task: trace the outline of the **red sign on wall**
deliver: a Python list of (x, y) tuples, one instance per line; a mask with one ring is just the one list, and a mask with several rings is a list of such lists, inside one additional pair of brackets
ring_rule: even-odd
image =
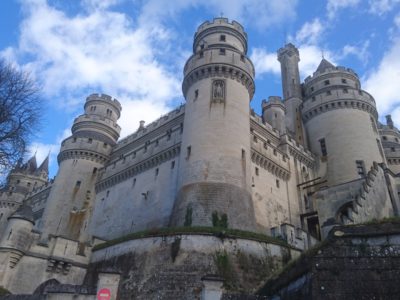
[(101, 288), (103, 289), (100, 289), (97, 295), (97, 299), (100, 300), (110, 300), (111, 296), (111, 294), (110, 290), (106, 288)]

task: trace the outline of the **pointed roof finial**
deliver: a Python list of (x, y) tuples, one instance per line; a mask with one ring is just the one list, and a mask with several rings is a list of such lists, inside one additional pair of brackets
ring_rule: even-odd
[(321, 55), (322, 59), (325, 59), (324, 54), (324, 49), (321, 50)]

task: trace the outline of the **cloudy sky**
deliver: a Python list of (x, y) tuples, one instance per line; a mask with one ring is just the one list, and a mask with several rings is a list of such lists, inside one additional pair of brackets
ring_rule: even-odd
[(57, 168), (56, 158), (61, 140), (68, 136), (74, 117), (82, 113), (85, 97), (92, 93), (106, 93), (121, 101), (123, 109), (119, 123), (122, 127), (122, 137), (136, 130), (141, 119), (148, 123), (184, 102), (181, 91), (182, 71), (186, 59), (190, 56), (193, 36), (198, 25), (221, 15), (239, 21), (247, 30), (249, 41), (249, 55), (256, 67), (256, 92), (251, 105), (259, 113), (261, 100), (271, 95), (281, 95), (279, 64), (276, 60), (276, 51), (287, 42), (292, 42), (299, 48), (301, 57), (300, 67), (302, 79), (313, 73), (321, 59), (322, 55), (333, 63), (354, 69), (359, 75), (363, 88), (374, 95), (382, 121), (386, 114), (392, 114), (396, 125), (400, 124), (400, 0), (231, 0), (147, 0), (75, 0), (71, 1), (53, 0), (1, 0), (0, 5), (0, 57), (12, 62), (18, 67), (30, 72), (41, 87), (45, 103), (43, 127), (36, 135), (30, 148), (32, 154), (36, 151), (39, 162), (51, 151), (51, 176), (55, 175)]

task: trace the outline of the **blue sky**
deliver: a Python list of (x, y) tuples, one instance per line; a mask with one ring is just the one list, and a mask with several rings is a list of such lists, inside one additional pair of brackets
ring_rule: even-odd
[(219, 15), (239, 21), (247, 30), (249, 42), (249, 55), (256, 67), (256, 93), (250, 106), (259, 114), (261, 100), (273, 95), (281, 95), (280, 69), (275, 52), (287, 42), (292, 42), (299, 48), (301, 57), (300, 68), (302, 80), (315, 70), (323, 55), (334, 64), (350, 67), (358, 73), (362, 83), (362, 88), (374, 95), (382, 121), (386, 114), (392, 114), (395, 124), (400, 125), (400, 16), (400, 0), (246, 0), (209, 0), (205, 1), (193, 0), (84, 0), (80, 1), (44, 0), (1, 0), (0, 5), (0, 56), (12, 62), (18, 67), (29, 71), (42, 88), (42, 95), (45, 101), (43, 125), (30, 146), (31, 154), (36, 151), (39, 162), (51, 151), (51, 176), (55, 175), (57, 168), (56, 158), (61, 140), (68, 136), (74, 117), (82, 113), (86, 96), (92, 93), (106, 93), (121, 101), (123, 109), (119, 123), (122, 127), (122, 138), (136, 130), (141, 119), (148, 123), (184, 102), (181, 91), (182, 71), (186, 59), (190, 56), (193, 36), (198, 25)]

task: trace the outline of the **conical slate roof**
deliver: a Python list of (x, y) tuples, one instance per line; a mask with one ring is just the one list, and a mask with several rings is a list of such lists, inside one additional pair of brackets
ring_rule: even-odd
[(326, 71), (326, 70), (331, 68), (335, 68), (335, 66), (324, 58), (323, 58), (320, 63), (316, 71), (317, 72), (321, 72), (321, 73)]
[(26, 170), (31, 173), (34, 173), (36, 171), (37, 167), (36, 154), (34, 155), (27, 161), (26, 166)]
[(49, 162), (49, 154), (41, 164), (38, 169), (38, 173), (42, 172), (43, 171), (48, 174)]
[(7, 218), (9, 219), (13, 219), (13, 218), (17, 219), (21, 219), (29, 221), (35, 224), (34, 220), (33, 213), (31, 206), (24, 204), (23, 204), (9, 217)]

